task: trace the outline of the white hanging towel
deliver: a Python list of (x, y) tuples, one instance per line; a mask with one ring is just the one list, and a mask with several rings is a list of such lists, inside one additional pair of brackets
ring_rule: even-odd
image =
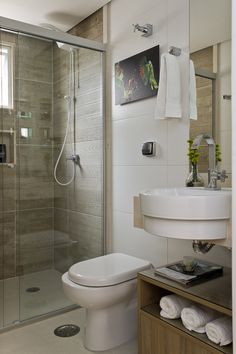
[(231, 318), (227, 316), (223, 316), (211, 322), (207, 323), (206, 328), (206, 333), (208, 338), (213, 342), (220, 345), (220, 346), (224, 346), (230, 344), (232, 341), (232, 320)]
[(190, 97), (189, 107), (190, 113), (190, 119), (195, 120), (197, 120), (197, 111), (196, 92), (196, 81), (194, 64), (192, 60), (190, 60), (190, 69), (189, 73), (190, 83), (189, 81)]
[(193, 331), (200, 333), (205, 333), (206, 329), (205, 328), (207, 323), (217, 318), (217, 313), (210, 309), (205, 307), (201, 306), (192, 305), (192, 306), (184, 308), (181, 313), (181, 317), (183, 325), (188, 329), (188, 330)]
[(179, 63), (177, 57), (168, 53), (164, 53), (161, 57), (160, 77), (157, 98), (155, 114), (155, 119), (178, 118), (182, 118), (181, 97), (181, 79)]
[(160, 301), (160, 306), (161, 308), (160, 315), (165, 318), (171, 319), (175, 319), (180, 318), (182, 309), (189, 306), (192, 304), (191, 301), (174, 294), (170, 294), (170, 295), (163, 296)]

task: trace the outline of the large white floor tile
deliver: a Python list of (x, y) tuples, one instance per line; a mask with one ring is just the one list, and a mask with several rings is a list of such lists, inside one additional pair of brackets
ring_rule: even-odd
[[(1, 354), (78, 354), (86, 354), (95, 353), (88, 350), (83, 346), (83, 342), (85, 318), (85, 309), (77, 309), (58, 316), (16, 329), (0, 334), (0, 350)], [(61, 338), (54, 335), (54, 329), (59, 326), (66, 324), (74, 324), (80, 326), (80, 332), (73, 337)], [(98, 352), (101, 354), (137, 354), (137, 342), (134, 340), (115, 349), (103, 352)]]

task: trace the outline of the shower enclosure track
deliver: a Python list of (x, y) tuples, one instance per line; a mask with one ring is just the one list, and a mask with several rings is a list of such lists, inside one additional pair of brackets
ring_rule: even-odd
[(6, 18), (0, 16), (0, 28), (12, 31), (25, 33), (26, 34), (46, 39), (53, 40), (84, 48), (95, 50), (101, 52), (106, 52), (106, 45), (102, 43), (87, 39), (79, 37), (66, 33), (51, 30), (22, 22)]

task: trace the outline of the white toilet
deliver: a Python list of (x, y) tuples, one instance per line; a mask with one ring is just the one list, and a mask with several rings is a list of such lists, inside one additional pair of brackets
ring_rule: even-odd
[(68, 298), (86, 309), (86, 324), (84, 345), (88, 350), (95, 351), (104, 351), (120, 345), (130, 340), (136, 336), (137, 332), (137, 304), (136, 300), (137, 280), (137, 273), (151, 267), (150, 262), (131, 256), (119, 253), (114, 253), (74, 264), (62, 277), (63, 287), (65, 293)]

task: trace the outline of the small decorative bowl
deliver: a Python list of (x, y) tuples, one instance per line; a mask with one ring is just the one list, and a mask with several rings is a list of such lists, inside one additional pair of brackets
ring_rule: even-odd
[(195, 271), (197, 264), (197, 260), (192, 257), (188, 256), (184, 256), (183, 259), (183, 271), (187, 273), (192, 273)]

